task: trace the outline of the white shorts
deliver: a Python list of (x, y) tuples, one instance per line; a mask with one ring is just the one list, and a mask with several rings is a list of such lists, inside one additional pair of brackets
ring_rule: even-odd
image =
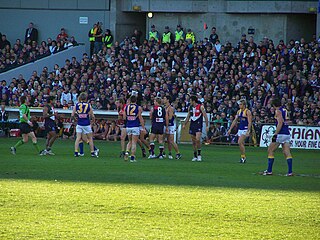
[(243, 135), (246, 135), (247, 131), (247, 129), (245, 130), (238, 130), (237, 136), (239, 136), (239, 137)]
[(134, 135), (139, 136), (140, 134), (140, 128), (138, 127), (132, 127), (128, 128), (129, 127), (126, 128), (127, 134), (128, 135)]
[(290, 143), (290, 135), (280, 134), (277, 135), (276, 143), (280, 143), (281, 144), (286, 143)]
[(92, 133), (92, 129), (90, 125), (86, 126), (82, 126), (78, 125), (76, 127), (76, 133), (80, 133), (87, 134)]
[(175, 134), (176, 130), (176, 126), (168, 126), (168, 134), (172, 134), (171, 135)]
[(141, 127), (143, 126), (139, 126), (139, 129), (140, 133), (143, 132), (147, 133), (146, 132), (145, 128)]

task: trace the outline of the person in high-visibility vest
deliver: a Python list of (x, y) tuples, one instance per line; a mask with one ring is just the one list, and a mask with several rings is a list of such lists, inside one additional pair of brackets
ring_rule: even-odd
[(151, 31), (149, 33), (149, 40), (153, 41), (151, 40), (159, 41), (159, 34), (157, 30), (155, 29), (155, 25), (152, 25), (151, 27)]
[(171, 44), (173, 39), (173, 35), (172, 34), (170, 31), (168, 26), (166, 26), (165, 29), (165, 31), (162, 36), (162, 44)]
[(90, 45), (90, 57), (91, 57), (94, 51), (94, 45), (95, 39), (94, 35), (96, 34), (97, 24), (94, 24), (92, 30), (91, 28), (88, 34)]
[(192, 43), (193, 44), (194, 44), (196, 39), (194, 33), (190, 30), (192, 29), (188, 29), (186, 36), (186, 40), (190, 39)]
[(177, 42), (181, 40), (184, 40), (184, 33), (183, 29), (180, 24), (176, 26), (178, 27), (177, 28), (175, 32), (175, 41), (177, 41)]
[(103, 39), (104, 43), (107, 48), (111, 48), (113, 41), (113, 34), (112, 36), (111, 31), (110, 29), (106, 29), (105, 35)]
[(96, 54), (102, 49), (103, 45), (103, 38), (104, 36), (102, 28), (102, 22), (98, 22), (97, 25), (96, 32), (94, 36), (95, 38), (94, 49), (94, 53)]

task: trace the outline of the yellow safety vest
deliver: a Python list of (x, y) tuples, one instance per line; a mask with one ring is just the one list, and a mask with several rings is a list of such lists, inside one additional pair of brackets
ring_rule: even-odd
[(183, 36), (183, 30), (180, 30), (179, 33), (176, 29), (175, 34), (175, 41), (183, 40), (184, 39)]
[(154, 32), (150, 31), (149, 34), (149, 41), (152, 37), (153, 38), (157, 41), (158, 41), (157, 32), (156, 31)]
[(162, 39), (162, 43), (170, 43), (171, 41), (171, 32), (166, 32), (168, 33), (163, 33)]
[[(111, 36), (107, 36), (104, 38), (104, 42), (108, 42), (110, 40)], [(109, 48), (112, 46), (112, 43), (110, 43), (106, 45), (108, 49)]]
[(189, 32), (191, 33), (187, 33), (186, 36), (186, 40), (189, 39), (191, 39), (192, 43), (192, 45), (195, 41), (195, 36), (193, 32)]
[[(89, 41), (92, 42), (96, 41), (95, 40), (95, 37), (89, 37)], [(94, 35), (95, 30), (93, 27), (90, 32), (92, 36), (93, 35)]]

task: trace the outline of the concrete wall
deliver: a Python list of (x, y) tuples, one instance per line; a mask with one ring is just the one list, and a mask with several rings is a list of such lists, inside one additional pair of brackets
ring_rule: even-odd
[(11, 82), (12, 78), (17, 78), (21, 74), (25, 79), (29, 79), (33, 72), (34, 71), (38, 71), (36, 72), (41, 73), (44, 67), (47, 67), (49, 71), (53, 71), (54, 64), (58, 64), (62, 68), (65, 64), (65, 60), (67, 59), (71, 60), (72, 57), (76, 57), (76, 58), (79, 62), (86, 48), (82, 45), (80, 46), (73, 47), (61, 52), (54, 54), (49, 57), (38, 60), (32, 63), (29, 63), (20, 67), (0, 74), (0, 81), (5, 80), (7, 81), (7, 83)]
[[(39, 41), (45, 40), (49, 37), (54, 38), (60, 33), (60, 28), (64, 27), (69, 35), (70, 36), (74, 36), (78, 42), (86, 43), (88, 46), (88, 33), (94, 23), (99, 21), (103, 23), (103, 28), (110, 28), (110, 6), (110, 0), (93, 0), (89, 1), (83, 0), (0, 0), (0, 32), (7, 35), (7, 37), (12, 44), (18, 37), (23, 41), (26, 28), (28, 27), (29, 22), (33, 22), (38, 30), (39, 32)], [(79, 17), (88, 17), (88, 24), (79, 24)], [(89, 51), (89, 47), (87, 46), (85, 51)]]
[(288, 28), (287, 35), (287, 39), (291, 39), (300, 40), (301, 37), (304, 37), (306, 41), (308, 41), (312, 40), (312, 34), (316, 34), (316, 20), (317, 16), (315, 15), (291, 14), (293, 15), (288, 15), (287, 22), (287, 30)]
[[(185, 28), (191, 28), (200, 40), (209, 35), (211, 26), (216, 26), (222, 42), (229, 41), (237, 43), (242, 33), (247, 33), (248, 28), (252, 27), (257, 30), (254, 36), (257, 41), (265, 36), (271, 37), (276, 42), (281, 39), (288, 40), (292, 38), (297, 39), (305, 35), (307, 39), (317, 30), (319, 35), (320, 28), (315, 17), (315, 13), (309, 13), (310, 7), (317, 7), (317, 1), (255, 1), (201, 0), (74, 0), (0, 0), (0, 31), (7, 36), (12, 43), (18, 38), (23, 39), (28, 23), (32, 21), (39, 30), (39, 40), (45, 40), (49, 37), (55, 38), (60, 31), (61, 26), (65, 28), (70, 36), (75, 36), (78, 42), (86, 43), (86, 51), (89, 52), (88, 32), (94, 23), (99, 21), (104, 23), (103, 28), (110, 28), (116, 40), (121, 40), (127, 35), (131, 35), (134, 28), (138, 28), (147, 34), (154, 23), (161, 34), (167, 24), (174, 30), (177, 24), (181, 24)], [(88, 17), (88, 24), (79, 24), (79, 17)], [(154, 17), (150, 19), (146, 18), (146, 13), (150, 11), (154, 12)], [(133, 11), (133, 6), (139, 6), (141, 11)], [(203, 23), (208, 25), (209, 29), (203, 30)]]
[[(223, 44), (224, 42), (229, 41), (235, 45), (240, 39), (242, 34), (245, 33), (248, 35), (248, 28), (254, 28), (255, 32), (254, 37), (256, 41), (261, 40), (265, 35), (276, 41), (287, 38), (286, 25), (287, 19), (287, 15), (283, 14), (250, 14), (244, 17), (243, 14), (233, 14), (219, 13), (215, 14), (211, 13), (201, 14), (192, 14), (186, 15), (181, 13), (177, 14), (169, 13), (155, 13), (153, 18), (149, 20), (149, 27), (154, 23), (161, 34), (164, 30), (164, 26), (168, 25), (174, 31), (177, 24), (181, 24), (185, 29), (190, 28), (193, 30), (199, 40), (209, 36), (211, 32), (211, 27), (215, 26), (217, 28), (217, 32)], [(205, 31), (203, 27), (204, 23), (208, 24), (208, 29)], [(270, 26), (278, 26), (275, 28), (270, 28)]]
[(123, 3), (124, 4), (126, 4), (122, 1), (119, 1), (113, 0), (112, 5), (113, 1), (116, 2), (115, 4), (116, 8), (114, 9), (116, 18), (115, 27), (115, 34), (118, 40), (122, 40), (127, 36), (133, 35), (132, 34), (135, 28), (141, 31), (143, 35), (142, 36), (146, 35), (145, 34), (146, 28), (146, 13), (136, 12), (125, 12), (121, 11)]
[[(156, 25), (158, 31), (162, 34), (166, 25), (170, 26), (173, 32), (177, 24), (181, 24), (185, 29), (190, 28), (194, 31), (197, 37), (201, 39), (210, 35), (210, 29), (213, 26), (217, 27), (217, 32), (222, 42), (229, 41), (233, 43), (237, 43), (242, 33), (248, 34), (248, 28), (255, 28), (254, 38), (258, 41), (267, 36), (277, 42), (281, 39), (287, 41), (292, 38), (297, 39), (304, 37), (309, 40), (319, 27), (316, 23), (316, 14), (312, 8), (316, 10), (318, 2), (314, 0), (306, 1), (246, 1), (236, 0), (232, 1), (224, 0), (209, 0), (205, 1), (201, 0), (123, 0), (122, 11), (133, 11), (133, 6), (139, 6), (142, 14), (149, 11), (154, 13), (153, 19), (147, 19), (147, 31), (148, 33), (152, 24)], [(208, 25), (209, 29), (204, 30), (203, 26), (205, 22)]]
[(227, 1), (227, 5), (226, 12), (231, 13), (305, 13), (310, 14), (309, 9), (317, 6), (317, 1), (298, 1), (300, 0), (292, 1), (255, 1), (240, 1), (234, 0), (236, 1)]
[(240, 13), (238, 12), (249, 13), (309, 13), (309, 7), (317, 7), (317, 0), (300, 0), (268, 1), (264, 0), (256, 1), (230, 0), (121, 0), (125, 3), (122, 6), (122, 11), (133, 11), (133, 6), (140, 6), (140, 11), (145, 12), (151, 11), (154, 12), (181, 12), (185, 13), (196, 12), (200, 13), (213, 12), (217, 13), (217, 12)]

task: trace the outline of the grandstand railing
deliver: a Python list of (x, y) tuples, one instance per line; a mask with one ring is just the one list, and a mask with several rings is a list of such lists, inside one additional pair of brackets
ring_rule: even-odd
[[(313, 126), (291, 125), (289, 127), (291, 135), (290, 143), (292, 148), (309, 149), (315, 149), (320, 150), (320, 126)], [(270, 123), (258, 124), (254, 123), (250, 136), (246, 141), (246, 145), (261, 147), (266, 147), (270, 144), (271, 138), (275, 130), (275, 125)], [(176, 112), (176, 125), (177, 129), (175, 139), (180, 143), (190, 143), (191, 141), (189, 134), (189, 123), (186, 123), (186, 127), (184, 130), (182, 126), (187, 115), (187, 112)], [(236, 134), (236, 129), (229, 137), (225, 134), (220, 137), (217, 141), (209, 143), (212, 144), (237, 145), (238, 138)], [(97, 119), (106, 119), (112, 121), (118, 118), (118, 111), (94, 110)], [(7, 107), (6, 109), (9, 113), (9, 119), (8, 123), (12, 126), (17, 126), (19, 113), (19, 109), (15, 107)], [(61, 117), (69, 119), (72, 112), (70, 109), (56, 109)], [(141, 114), (144, 117), (146, 128), (150, 130), (151, 123), (149, 117), (150, 112), (145, 111)], [(43, 108), (30, 108), (32, 115), (40, 117), (42, 116)], [(206, 144), (206, 136), (207, 136), (205, 123), (203, 127), (202, 141)], [(71, 125), (71, 121), (63, 121), (64, 128), (69, 128)], [(43, 123), (41, 119), (38, 126), (42, 126)], [(209, 119), (211, 119), (210, 113), (208, 114)]]

